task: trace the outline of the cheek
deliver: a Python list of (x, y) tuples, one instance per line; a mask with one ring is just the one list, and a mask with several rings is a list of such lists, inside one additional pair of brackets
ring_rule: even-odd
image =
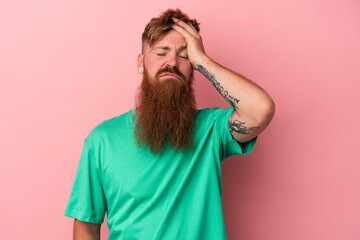
[(147, 71), (149, 75), (149, 76), (154, 77), (159, 70), (160, 70), (162, 65), (161, 62), (154, 60), (152, 61), (146, 62), (145, 66)]
[(187, 77), (185, 78), (190, 78), (192, 72), (192, 68), (190, 64), (187, 65), (183, 67), (181, 72)]

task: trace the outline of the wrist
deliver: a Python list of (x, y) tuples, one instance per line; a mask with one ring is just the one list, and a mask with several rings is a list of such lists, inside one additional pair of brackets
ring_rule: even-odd
[(194, 69), (198, 70), (199, 66), (203, 66), (203, 67), (208, 65), (212, 60), (206, 55), (204, 55), (199, 57), (198, 57), (196, 61), (194, 62), (193, 67)]

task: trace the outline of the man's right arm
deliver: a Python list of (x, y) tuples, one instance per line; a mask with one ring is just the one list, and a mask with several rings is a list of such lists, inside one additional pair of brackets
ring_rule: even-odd
[(83, 222), (76, 219), (74, 219), (73, 235), (73, 239), (76, 240), (100, 240), (100, 232), (101, 224), (96, 224), (87, 222)]

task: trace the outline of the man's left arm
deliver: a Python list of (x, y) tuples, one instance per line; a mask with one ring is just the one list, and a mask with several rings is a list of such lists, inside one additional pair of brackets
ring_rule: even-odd
[(194, 27), (190, 24), (187, 24), (177, 19), (173, 18), (174, 22), (173, 28), (186, 39), (187, 45), (187, 51), (190, 62), (194, 68), (203, 74), (206, 78), (210, 80), (213, 85), (222, 96), (233, 106), (235, 110), (230, 117), (229, 126), (230, 131), (234, 139), (241, 143), (247, 142), (259, 135), (268, 125), (272, 119), (275, 111), (275, 106), (273, 101), (267, 93), (260, 86), (248, 79), (222, 66), (211, 59), (205, 53), (201, 37)]

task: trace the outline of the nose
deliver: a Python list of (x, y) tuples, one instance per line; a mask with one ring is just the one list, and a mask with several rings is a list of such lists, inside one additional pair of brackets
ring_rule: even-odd
[(168, 66), (177, 68), (179, 67), (178, 62), (177, 56), (172, 54), (170, 56), (170, 53), (166, 62), (166, 66), (167, 64)]

